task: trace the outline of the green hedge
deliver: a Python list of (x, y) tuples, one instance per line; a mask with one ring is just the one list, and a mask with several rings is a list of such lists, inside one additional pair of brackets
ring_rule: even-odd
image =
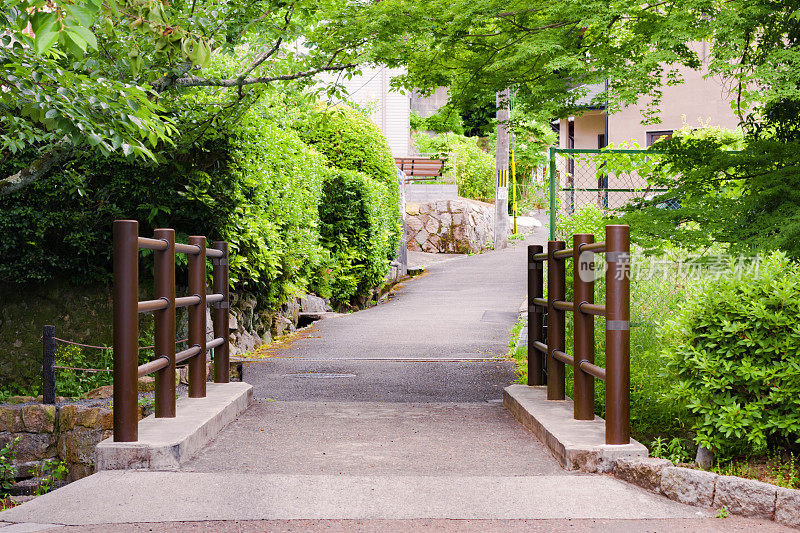
[(374, 179), (383, 183), (394, 193), (398, 190), (397, 169), (387, 142), (379, 127), (360, 111), (346, 106), (325, 107), (320, 104), (307, 106), (296, 110), (293, 127), (304, 141), (326, 156), (331, 165), (342, 169), (359, 171)]
[[(331, 278), (329, 255), (335, 254), (341, 264), (369, 265), (348, 274), (356, 276), (359, 294), (369, 283), (379, 284), (394, 253), (398, 232), (397, 186), (391, 154), (380, 130), (355, 111), (338, 110), (332, 123), (349, 133), (344, 137), (319, 128), (313, 138), (316, 147), (324, 148), (327, 157), (301, 139), (301, 135), (273, 117), (288, 113), (266, 95), (232, 118), (217, 122), (183, 152), (162, 154), (164, 163), (153, 167), (120, 159), (79, 158), (39, 182), (15, 194), (0, 198), (0, 255), (0, 282), (18, 284), (68, 278), (77, 284), (109, 280), (111, 269), (111, 228), (114, 218), (139, 219), (141, 235), (149, 235), (155, 227), (175, 227), (180, 241), (193, 234), (206, 234), (210, 240), (228, 240), (231, 247), (231, 279), (236, 289), (255, 292), (270, 307), (282, 303), (288, 296), (308, 289), (328, 297)], [(323, 181), (330, 173), (332, 161), (370, 171), (375, 185), (349, 180), (372, 204), (362, 225), (376, 241), (358, 245), (372, 250), (365, 254), (353, 246), (349, 260), (327, 227), (324, 243), (320, 241), (320, 203)], [(329, 195), (324, 209), (350, 209), (347, 199)], [(0, 169), (8, 174), (19, 168), (22, 161), (7, 161)], [(186, 105), (203, 103), (208, 99), (200, 93)], [(142, 274), (147, 276), (147, 256), (143, 254)], [(309, 105), (307, 116), (316, 116), (316, 108)], [(324, 130), (336, 139), (326, 143)], [(197, 135), (187, 126), (185, 135)], [(355, 243), (350, 233), (343, 240)], [(336, 153), (348, 152), (337, 160)], [(376, 258), (383, 253), (383, 264)]]
[(740, 454), (763, 453), (769, 445), (797, 445), (800, 441), (800, 334), (797, 318), (800, 314), (800, 267), (776, 251), (760, 265), (757, 274), (733, 270), (705, 286), (703, 292), (685, 304), (663, 331), (667, 369), (674, 381), (671, 395), (694, 414), (695, 441), (725, 458)]
[(320, 229), (321, 241), (331, 254), (331, 288), (333, 298), (339, 301), (351, 301), (357, 297), (365, 297), (373, 287), (380, 285), (387, 271), (387, 256), (393, 255), (395, 243), (392, 234), (396, 222), (387, 186), (360, 172), (332, 168), (324, 183), (322, 201), (319, 208), (322, 225)]

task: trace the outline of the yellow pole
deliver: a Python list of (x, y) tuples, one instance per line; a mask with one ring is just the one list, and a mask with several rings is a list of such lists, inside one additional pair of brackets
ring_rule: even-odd
[(512, 181), (513, 181), (513, 205), (512, 209), (514, 218), (513, 227), (513, 233), (517, 235), (517, 189), (516, 174), (515, 163), (514, 150), (512, 146), (511, 155)]

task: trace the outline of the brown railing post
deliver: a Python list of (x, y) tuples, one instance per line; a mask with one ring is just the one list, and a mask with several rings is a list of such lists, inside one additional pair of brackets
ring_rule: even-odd
[(594, 304), (594, 254), (590, 252), (581, 252), (581, 245), (594, 243), (594, 236), (590, 234), (574, 234), (573, 239), (574, 345), (573, 359), (574, 363), (574, 418), (578, 420), (594, 420), (594, 400), (595, 392), (594, 377), (580, 369), (580, 364), (583, 360), (594, 364), (594, 324), (593, 315), (581, 311), (580, 307), (582, 303)]
[(113, 258), (114, 280), (113, 321), (113, 389), (114, 399), (113, 418), (114, 422), (113, 437), (115, 442), (127, 442), (136, 441), (138, 437), (138, 393), (137, 389), (138, 369), (138, 225), (138, 221), (126, 220), (116, 220), (113, 225)]
[(154, 347), (157, 358), (166, 356), (169, 360), (169, 365), (157, 372), (155, 382), (155, 418), (167, 418), (176, 416), (175, 380), (175, 342), (176, 338), (175, 279), (175, 233), (173, 229), (155, 229), (154, 238), (168, 242), (168, 246), (166, 250), (154, 252), (154, 298), (167, 300), (168, 305), (165, 309), (154, 311), (155, 329)]
[(229, 356), (229, 274), (229, 262), (228, 243), (223, 241), (214, 241), (212, 248), (223, 251), (223, 257), (212, 259), (213, 271), (213, 292), (223, 294), (223, 301), (213, 303), (212, 319), (215, 338), (224, 338), (222, 345), (214, 350), (214, 382), (219, 383), (228, 383), (230, 379)]
[(534, 341), (546, 342), (543, 336), (543, 325), (544, 307), (534, 305), (534, 298), (543, 298), (543, 262), (533, 259), (536, 254), (542, 253), (543, 249), (542, 245), (528, 245), (528, 274), (527, 278), (528, 292), (528, 343), (527, 348), (528, 370), (528, 385), (542, 385), (546, 383), (544, 359), (544, 354), (533, 346)]
[(565, 241), (548, 241), (548, 309), (547, 342), (548, 353), (547, 358), (547, 400), (565, 400), (565, 376), (564, 363), (554, 358), (552, 354), (556, 350), (563, 351), (565, 347), (565, 311), (557, 309), (553, 305), (556, 300), (564, 301), (565, 297), (565, 260), (557, 259), (553, 255), (556, 251), (565, 249)]
[(43, 403), (48, 404), (55, 404), (55, 371), (54, 367), (55, 353), (55, 326), (46, 324), (43, 328), (43, 334), (42, 338), (43, 344), (42, 385), (42, 391)]
[(190, 347), (199, 346), (201, 350), (199, 355), (189, 359), (188, 368), (189, 397), (196, 398), (206, 397), (206, 267), (206, 238), (202, 236), (191, 236), (188, 240), (188, 244), (200, 247), (200, 254), (189, 254), (188, 259), (188, 275), (189, 295), (200, 296), (200, 303), (189, 307), (188, 312), (188, 343)]
[(606, 284), (606, 444), (628, 444), (630, 440), (630, 332), (629, 328), (630, 284), (629, 274), (630, 268), (630, 228), (626, 225), (607, 225), (606, 230), (606, 259), (607, 263)]

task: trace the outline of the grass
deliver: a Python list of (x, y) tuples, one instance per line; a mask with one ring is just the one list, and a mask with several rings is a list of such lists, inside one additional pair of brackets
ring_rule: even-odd
[(727, 463), (714, 465), (710, 470), (721, 475), (735, 476), (758, 480), (791, 489), (800, 489), (800, 456), (791, 451), (781, 448), (775, 448), (762, 457), (743, 458), (735, 459)]

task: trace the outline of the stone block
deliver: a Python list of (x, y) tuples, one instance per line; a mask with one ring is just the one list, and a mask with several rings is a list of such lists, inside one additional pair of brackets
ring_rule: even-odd
[(44, 459), (53, 458), (57, 455), (55, 434), (50, 433), (21, 433), (10, 437), (21, 437), (14, 448), (16, 451), (17, 462), (21, 463), (35, 461), (40, 461)]
[(777, 491), (777, 486), (762, 482), (733, 476), (718, 476), (716, 483), (714, 501), (714, 508), (724, 508), (732, 513), (747, 516), (754, 516), (771, 519), (774, 515)]
[(91, 464), (94, 459), (94, 454), (95, 446), (103, 440), (104, 430), (84, 428), (79, 427), (60, 436), (58, 444), (59, 455), (61, 459), (69, 463), (76, 463)]
[(406, 203), (406, 214), (412, 216), (418, 215), (420, 211), (420, 207), (418, 203)]
[(788, 489), (789, 488), (778, 487), (776, 493), (776, 507), (774, 516), (774, 520), (779, 523), (796, 528), (800, 528), (800, 490)]
[(323, 298), (310, 294), (308, 294), (300, 298), (300, 306), (301, 312), (308, 313), (308, 312), (317, 313), (323, 313), (327, 311), (328, 306)]
[(440, 250), (429, 241), (426, 241), (422, 246), (422, 251), (428, 253), (438, 253), (439, 251)]
[(428, 239), (429, 233), (424, 229), (423, 229), (418, 232), (414, 238), (414, 239), (421, 247)]
[(8, 406), (0, 406), (0, 432), (18, 432), (23, 431), (24, 427), (20, 408)]
[(425, 225), (425, 230), (430, 234), (435, 234), (439, 231), (440, 227), (440, 223), (437, 219), (432, 217), (433, 218), (429, 218)]
[(716, 481), (719, 476), (717, 474), (705, 471), (679, 467), (667, 467), (662, 471), (661, 482), (661, 492), (669, 498), (686, 504), (710, 507), (714, 504), (714, 492)]
[(100, 428), (104, 430), (113, 430), (113, 410), (109, 409), (104, 409), (101, 411), (100, 422)]
[(72, 482), (89, 476), (95, 473), (95, 466), (91, 463), (68, 463), (67, 467), (68, 471), (66, 479), (67, 482)]
[(151, 376), (143, 376), (138, 379), (138, 392), (150, 392), (155, 390), (155, 378)]
[(55, 405), (37, 404), (26, 405), (21, 408), (21, 414), (24, 426), (26, 431), (32, 433), (52, 433), (55, 429), (55, 425), (56, 409)]
[(98, 428), (100, 427), (101, 413), (102, 409), (98, 407), (94, 407), (88, 408), (79, 406), (76, 416), (76, 425), (91, 429)]
[(410, 234), (411, 232), (415, 233), (422, 229), (423, 224), (419, 217), (415, 216), (411, 216), (406, 218), (405, 223), (406, 221), (406, 226)]
[(72, 404), (70, 405), (66, 405), (61, 407), (58, 412), (58, 423), (59, 431), (63, 432), (71, 430), (75, 427), (77, 417), (78, 407), (77, 405)]
[(643, 457), (631, 457), (627, 458), (621, 458), (616, 461), (614, 466), (613, 473), (618, 478), (641, 487), (647, 490), (655, 492), (660, 492), (662, 472), (665, 468), (673, 466), (671, 462), (667, 459)]
[(35, 401), (35, 398), (31, 396), (10, 396), (6, 401), (7, 403), (12, 404), (18, 404), (27, 403)]
[(113, 385), (107, 385), (96, 388), (85, 393), (84, 396), (87, 399), (107, 399), (113, 397)]

